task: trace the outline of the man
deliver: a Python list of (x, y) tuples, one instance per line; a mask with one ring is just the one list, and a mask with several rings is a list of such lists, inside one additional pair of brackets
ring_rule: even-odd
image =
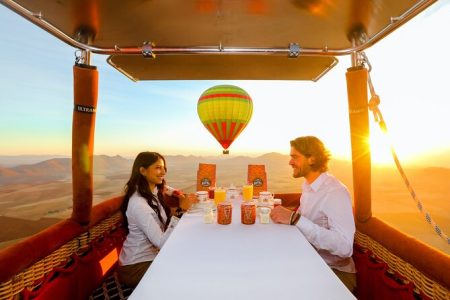
[(328, 172), (327, 164), (330, 158), (330, 154), (319, 139), (313, 136), (304, 136), (291, 141), (290, 159), (289, 163), (293, 169), (293, 178), (305, 177), (305, 181), (302, 188), (302, 194), (300, 200), (300, 206), (295, 212), (281, 206), (274, 208), (271, 213), (273, 222), (297, 226), (306, 238), (352, 293), (356, 287), (356, 270), (352, 258), (355, 224), (353, 216), (351, 199), (347, 187)]

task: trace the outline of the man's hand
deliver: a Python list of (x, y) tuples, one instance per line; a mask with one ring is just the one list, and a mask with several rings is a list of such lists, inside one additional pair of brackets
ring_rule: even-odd
[(289, 225), (291, 217), (294, 212), (282, 206), (278, 206), (274, 208), (273, 208), (270, 214), (270, 216), (273, 222), (276, 223), (285, 224)]

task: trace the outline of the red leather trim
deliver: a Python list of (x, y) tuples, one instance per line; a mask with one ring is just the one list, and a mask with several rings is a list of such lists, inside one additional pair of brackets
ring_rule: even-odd
[(118, 211), (119, 211), (123, 200), (123, 196), (118, 196), (101, 202), (93, 207), (92, 212), (90, 219), (89, 227), (92, 227), (116, 213)]

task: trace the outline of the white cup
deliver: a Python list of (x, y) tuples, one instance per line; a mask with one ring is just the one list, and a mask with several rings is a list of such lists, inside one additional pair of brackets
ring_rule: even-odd
[(263, 191), (259, 193), (259, 201), (262, 202), (272, 202), (273, 198), (274, 198), (274, 194), (270, 192), (266, 191)]
[(202, 203), (208, 200), (208, 192), (206, 191), (197, 191), (196, 194), (197, 200), (198, 198), (199, 203)]
[(273, 205), (274, 207), (279, 206), (282, 204), (282, 200), (278, 198), (274, 198), (273, 201)]

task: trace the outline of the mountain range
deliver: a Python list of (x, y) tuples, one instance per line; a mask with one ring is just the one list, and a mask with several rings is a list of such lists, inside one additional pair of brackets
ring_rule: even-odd
[[(0, 233), (0, 249), (2, 243), (35, 233), (40, 228), (45, 228), (49, 224), (70, 216), (72, 209), (71, 159), (66, 157), (46, 157), (41, 161), (23, 160), (32, 163), (16, 164), (12, 166), (0, 165), (0, 223), (12, 230)], [(232, 184), (239, 186), (246, 183), (248, 164), (264, 164), (267, 175), (268, 190), (277, 193), (300, 193), (303, 179), (293, 179), (288, 155), (277, 153), (268, 153), (257, 157), (237, 156), (218, 156), (214, 157), (173, 155), (165, 156), (168, 169), (166, 180), (169, 185), (188, 193), (196, 191), (196, 179), (199, 162), (216, 164), (217, 178), (217, 186), (227, 187)], [(375, 214), (394, 226), (442, 249), (447, 249), (448, 245), (439, 239), (423, 219), (397, 170), (393, 167), (382, 167), (372, 166), (372, 207)], [(450, 221), (448, 215), (450, 203), (447, 199), (450, 192), (450, 168), (440, 167), (406, 167), (405, 171), (412, 186), (420, 199), (444, 232), (450, 232)], [(130, 174), (133, 159), (119, 156), (94, 155), (94, 183), (93, 198), (94, 204), (121, 194)], [(330, 172), (345, 184), (353, 195), (353, 175), (351, 162), (332, 158), (329, 165)], [(0, 155), (0, 163), (4, 161)]]
[[(56, 157), (29, 164), (20, 164), (12, 166), (0, 166), (0, 186), (15, 184), (40, 184), (55, 181), (70, 181), (72, 174), (71, 158), (63, 157)], [(278, 153), (269, 153), (258, 157), (237, 156), (224, 158), (220, 156), (214, 157), (186, 156), (178, 155), (170, 156), (166, 156), (166, 162), (169, 169), (169, 174), (178, 175), (187, 168), (195, 170), (199, 163), (211, 163), (216, 164), (218, 173), (222, 171), (238, 169), (240, 173), (246, 173), (246, 168), (248, 164), (265, 164), (267, 168), (271, 168), (276, 169), (283, 162), (285, 169), (289, 169), (288, 163), (289, 157)], [(94, 166), (93, 170), (94, 176), (99, 175), (110, 177), (124, 177), (128, 176), (134, 160), (120, 156), (95, 155), (94, 158)], [(29, 161), (38, 157), (29, 158), (23, 157), (23, 161)], [(18, 163), (20, 158), (18, 156), (14, 161)], [(6, 161), (2, 160), (0, 155), (0, 161)], [(231, 174), (232, 177), (237, 174)]]
[[(240, 184), (246, 181), (247, 169), (248, 164), (264, 164), (270, 181), (274, 183), (279, 179), (285, 181), (292, 173), (291, 168), (288, 164), (289, 160), (289, 155), (272, 152), (257, 157), (241, 156), (193, 156), (173, 155), (165, 156), (168, 169), (167, 177), (171, 183), (176, 182), (181, 184), (180, 188), (194, 187), (196, 177), (196, 172), (199, 163), (207, 163), (216, 164), (217, 170), (218, 185), (235, 183)], [(45, 156), (19, 157), (15, 158), (0, 156), (0, 163), (7, 161), (16, 163), (37, 160), (41, 158), (49, 158), (33, 163), (10, 166), (0, 165), (0, 186), (15, 184), (39, 184), (56, 181), (71, 181), (72, 173), (71, 158), (63, 157), (50, 158)], [(113, 179), (121, 179), (125, 181), (128, 177), (132, 168), (133, 159), (120, 156), (94, 155), (94, 176)], [(351, 162), (346, 160), (332, 159), (329, 165), (331, 172), (335, 174), (351, 188), (352, 182)], [(450, 169), (443, 167), (408, 168), (409, 175), (417, 175), (429, 173), (441, 178), (448, 178)], [(384, 176), (377, 176), (389, 170), (389, 173), (396, 173), (393, 167), (388, 168), (372, 166), (372, 175), (382, 182)], [(299, 183), (294, 185), (298, 189)]]
[[(0, 186), (12, 184), (37, 184), (54, 181), (64, 181), (71, 180), (72, 167), (70, 158), (52, 158), (37, 163), (20, 165), (12, 167), (0, 167)], [(130, 171), (132, 160), (117, 156), (112, 157), (103, 155), (94, 156), (94, 174), (109, 175), (119, 172)]]

